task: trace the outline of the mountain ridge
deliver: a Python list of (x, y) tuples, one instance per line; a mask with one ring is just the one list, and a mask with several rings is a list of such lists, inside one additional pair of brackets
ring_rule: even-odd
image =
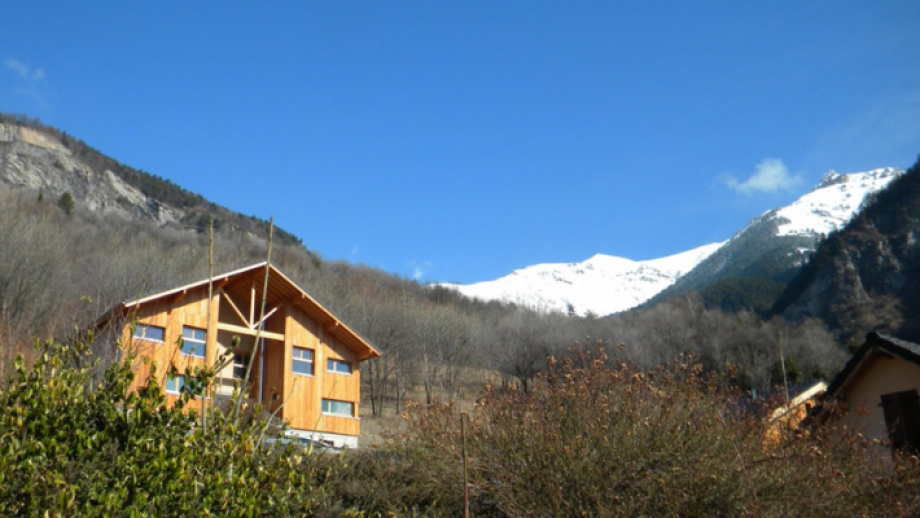
[[(125, 165), (103, 154), (82, 141), (62, 131), (25, 116), (0, 113), (0, 185), (12, 191), (31, 191), (46, 197), (59, 197), (66, 193), (72, 196), (78, 207), (105, 215), (116, 214), (125, 218), (151, 221), (160, 226), (191, 232), (205, 232), (212, 219), (216, 231), (242, 232), (255, 239), (265, 239), (269, 222), (253, 216), (248, 217), (207, 200), (200, 195), (187, 190), (169, 180)], [(275, 225), (275, 238), (286, 244), (303, 245), (299, 238)]]
[[(439, 285), (459, 291), (464, 295), (485, 300), (504, 300), (548, 311), (557, 311), (582, 315), (606, 315), (634, 307), (674, 282), (679, 277), (721, 247), (725, 243), (713, 243), (661, 258), (640, 261), (604, 254), (596, 254), (583, 262), (539, 264), (516, 270), (500, 279), (467, 285), (445, 283)], [(537, 285), (528, 281), (535, 278), (552, 279), (552, 284)], [(593, 290), (585, 291), (584, 286), (592, 286)]]
[[(707, 293), (707, 289), (720, 282), (730, 279), (751, 279), (740, 284), (736, 290), (751, 292), (753, 284), (772, 283), (776, 287), (772, 293), (763, 294), (759, 307), (748, 307), (764, 313), (769, 311), (780, 292), (779, 285), (788, 282), (827, 236), (842, 227), (858, 213), (872, 196), (885, 188), (893, 180), (905, 172), (899, 168), (885, 167), (867, 171), (841, 174), (834, 171), (827, 172), (814, 188), (787, 205), (766, 211), (752, 220), (728, 240), (726, 245), (648, 302), (653, 304), (665, 298), (692, 291), (702, 292), (707, 305), (722, 305), (720, 299), (725, 297), (725, 293)], [(754, 293), (741, 294), (742, 299), (762, 295)], [(722, 309), (745, 309), (736, 307)]]
[[(813, 189), (788, 205), (769, 210), (754, 218), (725, 242), (706, 245), (667, 257), (642, 261), (601, 254), (579, 263), (539, 264), (519, 269), (499, 279), (466, 285), (441, 284), (465, 295), (485, 300), (504, 300), (543, 310), (603, 316), (654, 303), (688, 291), (702, 291), (722, 281), (733, 278), (751, 278), (753, 282), (730, 289), (741, 292), (740, 299), (732, 309), (746, 309), (745, 291), (756, 285), (758, 290), (770, 291), (756, 309), (767, 311), (781, 291), (781, 287), (807, 259), (825, 236), (846, 224), (864, 205), (866, 200), (904, 172), (900, 168), (886, 167), (863, 172), (841, 174), (832, 170), (827, 172)], [(595, 269), (595, 275), (579, 277), (578, 273)]]

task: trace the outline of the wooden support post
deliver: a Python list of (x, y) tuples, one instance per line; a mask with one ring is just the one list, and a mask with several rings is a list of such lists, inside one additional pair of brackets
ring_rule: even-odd
[(461, 413), (460, 418), (462, 459), (463, 469), (463, 499), (464, 505), (463, 518), (469, 518), (469, 492), (468, 490), (469, 486), (468, 482), (467, 461), (466, 438), (464, 422), (465, 413)]

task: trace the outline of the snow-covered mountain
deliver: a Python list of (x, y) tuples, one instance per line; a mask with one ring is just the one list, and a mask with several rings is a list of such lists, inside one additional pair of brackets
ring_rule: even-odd
[(523, 268), (497, 280), (466, 285), (444, 284), (455, 289), (468, 296), (485, 300), (506, 300), (542, 310), (567, 312), (573, 310), (581, 316), (590, 312), (597, 315), (606, 315), (627, 310), (640, 304), (674, 283), (677, 278), (690, 270), (720, 247), (724, 243), (714, 243), (668, 257), (644, 261), (637, 261), (608, 255), (598, 254), (583, 262), (573, 263), (542, 264)]
[[(814, 189), (787, 206), (770, 210), (755, 218), (737, 233), (720, 249), (657, 296), (660, 300), (685, 291), (702, 291), (718, 282), (730, 279), (763, 279), (776, 283), (786, 283), (828, 234), (845, 226), (860, 209), (870, 195), (883, 189), (895, 178), (903, 173), (902, 169), (888, 167), (864, 172), (841, 174), (831, 171), (826, 174)], [(738, 289), (749, 289), (740, 284)]]
[(841, 174), (829, 171), (814, 189), (789, 205), (768, 211), (754, 219), (726, 242), (711, 244), (665, 258), (641, 261), (600, 254), (580, 263), (541, 264), (520, 269), (500, 279), (467, 285), (443, 284), (468, 296), (485, 300), (504, 300), (547, 311), (574, 311), (582, 316), (589, 312), (601, 316), (631, 309), (655, 297), (687, 290), (699, 290), (728, 277), (759, 277), (781, 280), (788, 278), (790, 270), (799, 267), (804, 259), (827, 234), (844, 226), (858, 211), (869, 195), (882, 189), (893, 179), (904, 172), (900, 169), (890, 167), (859, 173)]
[(840, 174), (830, 170), (812, 191), (785, 207), (769, 211), (758, 219), (774, 219), (778, 224), (777, 235), (824, 235), (841, 228), (858, 212), (868, 195), (884, 188), (896, 177), (904, 173), (902, 169), (888, 167), (860, 173)]

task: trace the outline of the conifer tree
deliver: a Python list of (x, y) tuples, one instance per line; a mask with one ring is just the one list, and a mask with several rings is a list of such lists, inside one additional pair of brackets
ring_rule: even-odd
[(67, 216), (71, 215), (74, 208), (75, 203), (73, 197), (69, 192), (65, 192), (58, 198), (57, 205)]

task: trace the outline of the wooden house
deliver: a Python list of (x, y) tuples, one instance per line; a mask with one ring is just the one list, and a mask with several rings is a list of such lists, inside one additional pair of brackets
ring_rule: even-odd
[[(331, 442), (337, 446), (356, 447), (360, 430), (359, 408), (360, 400), (360, 362), (379, 356), (375, 348), (276, 268), (263, 262), (191, 284), (119, 304), (99, 322), (119, 334), (123, 344), (137, 353), (135, 388), (146, 382), (150, 373), (149, 358), (156, 366), (155, 375), (171, 402), (178, 398), (195, 367), (217, 365), (221, 358), (226, 359), (216, 383), (197, 404), (211, 405), (226, 401), (243, 379), (251, 363), (249, 400), (261, 402), (265, 410), (275, 413), (290, 426), (290, 434)], [(178, 375), (168, 376), (169, 365), (175, 366)], [(266, 274), (269, 278), (263, 302), (263, 290)]]
[(764, 438), (764, 450), (771, 451), (776, 449), (782, 442), (795, 435), (808, 415), (816, 406), (818, 401), (826, 392), (828, 385), (822, 381), (818, 381), (805, 386), (795, 392), (791, 399), (775, 409), (770, 413)]
[(833, 417), (839, 419), (839, 423), (871, 440), (875, 439), (891, 446), (894, 450), (907, 449), (920, 452), (920, 372), (920, 345), (874, 332), (868, 334), (866, 340), (832, 382), (823, 399), (819, 419), (824, 422)]

